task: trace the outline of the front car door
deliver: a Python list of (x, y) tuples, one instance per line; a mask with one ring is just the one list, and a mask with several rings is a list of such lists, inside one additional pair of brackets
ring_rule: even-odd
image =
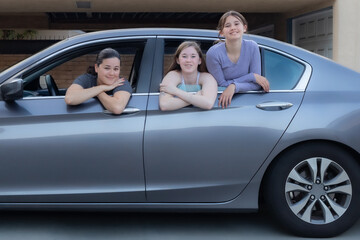
[[(137, 37), (133, 38), (90, 41), (71, 48), (51, 57), (39, 67), (30, 68), (23, 73), (22, 77), (25, 82), (25, 98), (12, 102), (0, 101), (0, 202), (106, 202), (145, 202), (145, 188), (142, 145), (146, 108), (148, 99), (147, 94), (150, 82), (150, 77), (155, 40), (147, 37)], [(83, 60), (93, 66), (95, 54), (105, 47), (112, 47), (120, 52), (121, 58), (121, 74), (131, 82), (134, 92), (124, 113), (120, 115), (114, 115), (106, 111), (97, 99), (92, 99), (78, 106), (67, 106), (64, 101), (64, 90), (61, 86), (68, 86), (67, 81), (73, 82), (73, 77), (67, 77), (62, 81), (63, 75), (78, 70), (82, 73), (87, 69), (83, 67), (79, 68)], [(41, 87), (41, 80), (43, 74), (52, 74), (60, 89), (60, 96), (49, 96), (48, 89)], [(63, 69), (62, 74), (52, 68), (55, 66)]]
[[(231, 200), (240, 194), (270, 153), (279, 140), (295, 114), (302, 100), (306, 83), (309, 79), (311, 70), (309, 65), (297, 59), (267, 47), (263, 47), (261, 51), (263, 63), (263, 73), (269, 80), (271, 84), (271, 93), (255, 92), (239, 93), (234, 95), (231, 106), (226, 109), (219, 109), (217, 100), (212, 110), (205, 111), (195, 107), (187, 107), (173, 112), (161, 112), (158, 106), (158, 80), (162, 76), (153, 76), (144, 139), (144, 155), (147, 199), (151, 202), (222, 202)], [(155, 66), (161, 66), (167, 62), (176, 48), (182, 41), (191, 39), (176, 39), (172, 37), (162, 37), (157, 40), (159, 45), (164, 46), (162, 54), (155, 59)], [(197, 39), (201, 44), (203, 50), (210, 46), (215, 39)], [(158, 73), (165, 71), (161, 69)]]

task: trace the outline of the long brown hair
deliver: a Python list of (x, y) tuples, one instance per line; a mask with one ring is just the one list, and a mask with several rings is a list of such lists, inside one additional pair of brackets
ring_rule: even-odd
[(207, 69), (204, 56), (198, 43), (197, 43), (193, 41), (184, 41), (184, 42), (180, 44), (175, 53), (173, 57), (173, 61), (170, 66), (167, 72), (167, 73), (174, 70), (181, 71), (181, 68), (177, 61), (179, 58), (181, 52), (185, 49), (189, 47), (194, 47), (194, 48), (198, 54), (200, 59), (201, 59), (201, 63), (198, 67), (198, 71), (201, 72), (207, 72)]

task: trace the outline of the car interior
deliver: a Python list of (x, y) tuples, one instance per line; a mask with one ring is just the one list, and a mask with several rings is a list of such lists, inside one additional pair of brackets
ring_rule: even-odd
[(67, 88), (71, 85), (75, 78), (87, 72), (88, 68), (93, 66), (97, 55), (101, 50), (107, 47), (112, 47), (120, 53), (121, 61), (121, 76), (128, 80), (133, 88), (133, 92), (136, 92), (136, 88), (139, 69), (143, 53), (145, 42), (141, 41), (139, 42), (108, 44), (104, 45), (104, 44), (88, 47), (74, 51), (69, 51), (65, 53), (58, 55), (46, 63), (40, 64), (34, 68), (23, 74), (24, 86), (24, 97), (59, 96), (64, 96)]

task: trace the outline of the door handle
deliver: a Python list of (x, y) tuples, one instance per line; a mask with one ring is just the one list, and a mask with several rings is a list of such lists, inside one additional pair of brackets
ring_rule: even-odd
[(256, 107), (263, 110), (268, 111), (278, 111), (287, 109), (293, 106), (293, 104), (288, 102), (266, 102), (258, 104), (257, 103)]
[[(129, 107), (130, 108), (125, 108), (121, 115), (124, 114), (129, 114), (136, 113), (140, 111), (141, 110), (137, 108), (133, 108)], [(111, 112), (108, 110), (104, 110), (103, 113), (105, 114), (114, 115), (118, 115)]]
[(130, 108), (125, 108), (123, 112), (123, 114), (127, 114), (136, 113), (140, 111), (141, 110), (137, 108), (133, 108), (129, 107)]

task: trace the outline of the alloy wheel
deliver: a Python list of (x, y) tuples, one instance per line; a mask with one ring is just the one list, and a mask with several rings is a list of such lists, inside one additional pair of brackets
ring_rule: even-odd
[(313, 224), (328, 224), (340, 218), (346, 211), (350, 204), (352, 196), (352, 187), (350, 179), (345, 170), (338, 164), (330, 159), (318, 157), (314, 157), (302, 161), (293, 168), (289, 174), (286, 181), (285, 188), (286, 201), (292, 212), (298, 217), (304, 221)]

